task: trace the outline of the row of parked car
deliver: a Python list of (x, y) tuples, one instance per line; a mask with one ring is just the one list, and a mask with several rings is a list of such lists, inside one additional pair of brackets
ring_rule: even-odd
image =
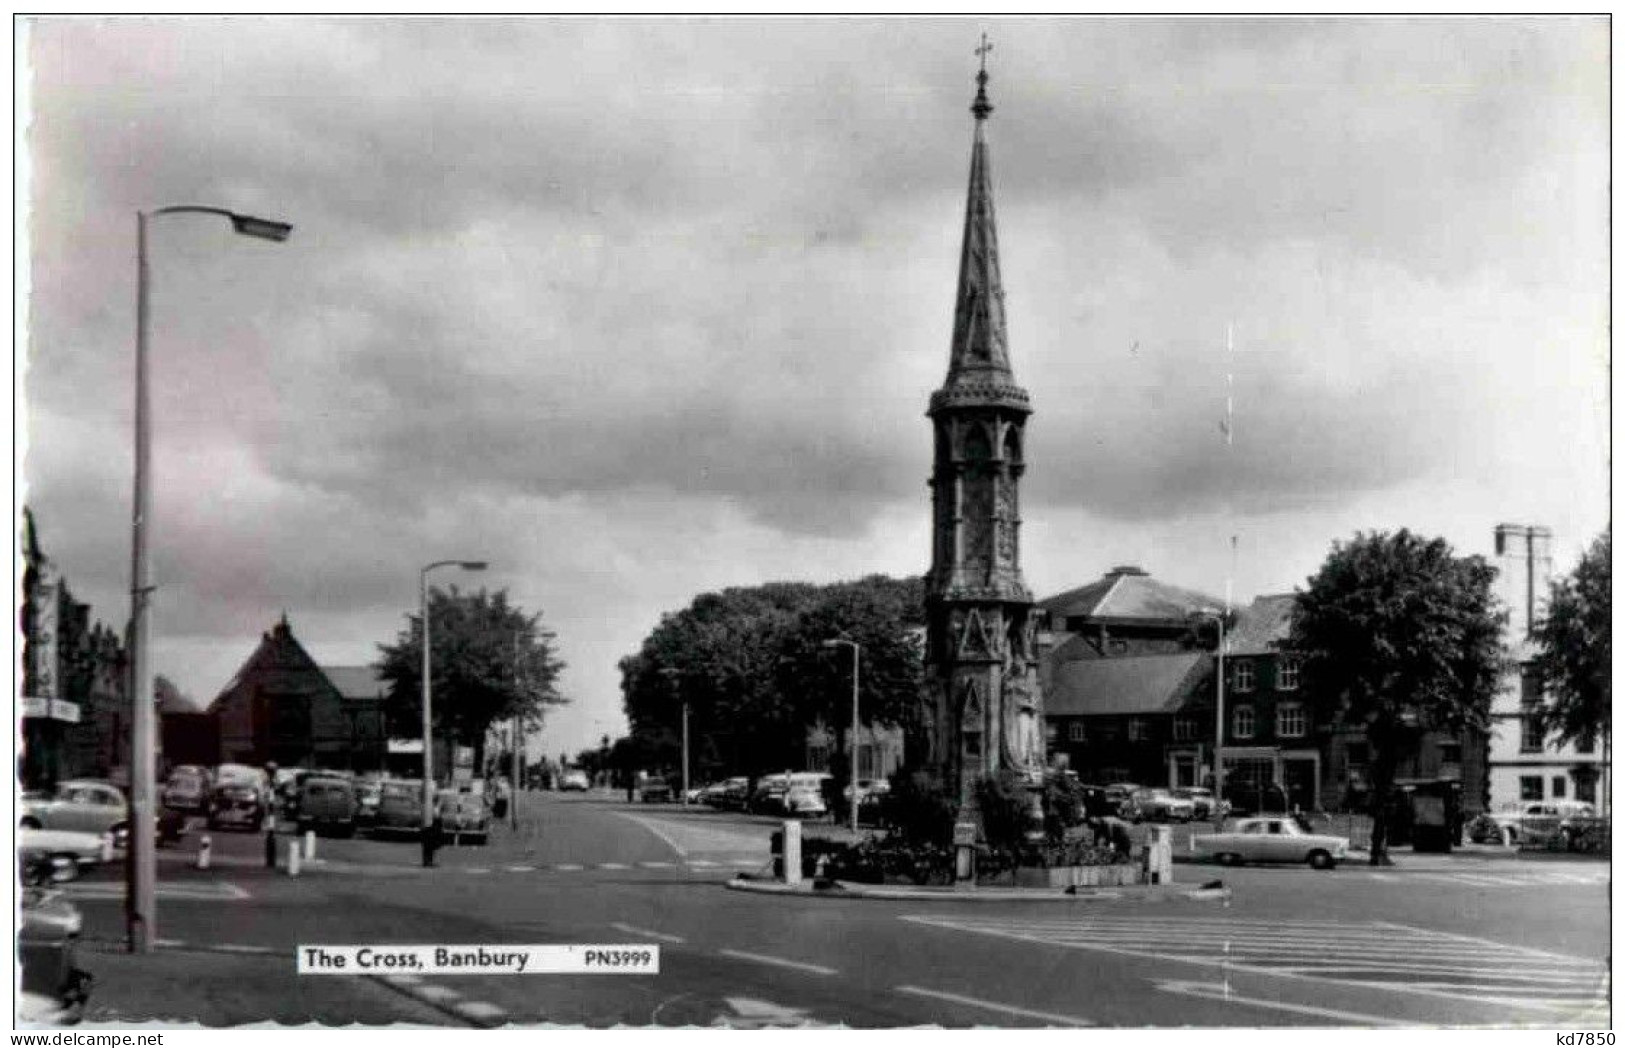
[(1117, 783), (1105, 786), (1085, 788), (1100, 791), (1107, 813), (1134, 822), (1184, 822), (1212, 820), (1219, 813), (1229, 814), (1230, 804), (1217, 799), (1211, 790), (1204, 788), (1180, 788), (1146, 787), (1131, 783)]
[[(687, 800), (721, 810), (738, 811), (783, 817), (818, 818), (829, 814), (833, 777), (826, 772), (784, 772), (757, 777), (736, 776), (690, 790)], [(890, 790), (886, 780), (858, 780), (856, 788), (847, 786), (842, 793), (848, 802), (855, 795), (861, 811), (878, 805), (880, 797)]]

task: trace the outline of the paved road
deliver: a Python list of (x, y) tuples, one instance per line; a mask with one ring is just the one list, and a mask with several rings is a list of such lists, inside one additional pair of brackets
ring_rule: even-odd
[[(529, 795), (520, 832), (500, 828), (488, 846), (447, 849), (436, 870), (421, 871), (414, 842), (320, 841), (321, 863), (296, 880), (258, 868), (258, 838), (215, 835), (216, 868), (191, 870), (180, 853), (165, 858), (160, 935), (188, 947), (227, 944), (270, 965), (290, 965), (293, 948), (308, 943), (659, 943), (662, 972), (648, 976), (428, 976), (388, 987), (415, 1022), (426, 1003), (448, 1022), (747, 1026), (822, 1023), (876, 1027), (938, 1023), (950, 1026), (1516, 1024), (1593, 1027), (1607, 1024), (1608, 889), (1606, 864), (1416, 858), (1390, 870), (1176, 867), (1181, 880), (1221, 878), (1235, 890), (1232, 905), (1186, 902), (1140, 905), (1072, 903), (954, 904), (768, 897), (724, 890), (729, 874), (763, 865), (771, 821), (661, 806), (627, 805), (603, 795)], [(111, 890), (80, 884), (90, 929), (116, 930), (119, 912)], [(356, 990), (358, 1014), (377, 1015), (378, 980)]]

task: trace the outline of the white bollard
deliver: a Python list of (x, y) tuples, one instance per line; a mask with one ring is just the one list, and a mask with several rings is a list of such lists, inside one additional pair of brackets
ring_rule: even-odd
[(209, 870), (211, 861), (212, 841), (209, 835), (202, 835), (200, 839), (195, 868), (199, 870)]
[(783, 860), (784, 884), (792, 886), (798, 885), (802, 882), (801, 843), (801, 824), (799, 820), (785, 820), (783, 824)]
[(1165, 826), (1155, 826), (1151, 828), (1148, 846), (1150, 859), (1149, 866), (1149, 884), (1164, 884), (1172, 882), (1172, 828)]
[(308, 862), (314, 860), (316, 849), (316, 834), (314, 830), (307, 830), (304, 835), (304, 851), (303, 856), (304, 860)]
[(100, 842), (100, 861), (104, 864), (109, 863), (113, 860), (114, 850), (113, 837), (111, 832), (102, 835)]
[(296, 838), (288, 840), (286, 869), (289, 877), (297, 877), (300, 869), (300, 846)]

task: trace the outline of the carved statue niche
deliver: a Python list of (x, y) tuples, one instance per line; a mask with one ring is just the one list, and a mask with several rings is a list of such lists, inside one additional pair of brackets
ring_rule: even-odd
[(1025, 664), (1017, 663), (1005, 681), (1002, 709), (1005, 731), (1003, 754), (1005, 766), (1029, 775), (1042, 771), (1044, 763), (1044, 748), (1040, 726), (1036, 689)]

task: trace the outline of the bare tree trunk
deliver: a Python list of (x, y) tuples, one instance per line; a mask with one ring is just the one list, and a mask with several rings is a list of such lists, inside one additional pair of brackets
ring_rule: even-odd
[(1369, 864), (1373, 866), (1384, 866), (1393, 864), (1388, 855), (1388, 824), (1390, 803), (1397, 763), (1392, 740), (1384, 742), (1374, 755), (1372, 765), (1372, 780), (1371, 813), (1372, 821)]

